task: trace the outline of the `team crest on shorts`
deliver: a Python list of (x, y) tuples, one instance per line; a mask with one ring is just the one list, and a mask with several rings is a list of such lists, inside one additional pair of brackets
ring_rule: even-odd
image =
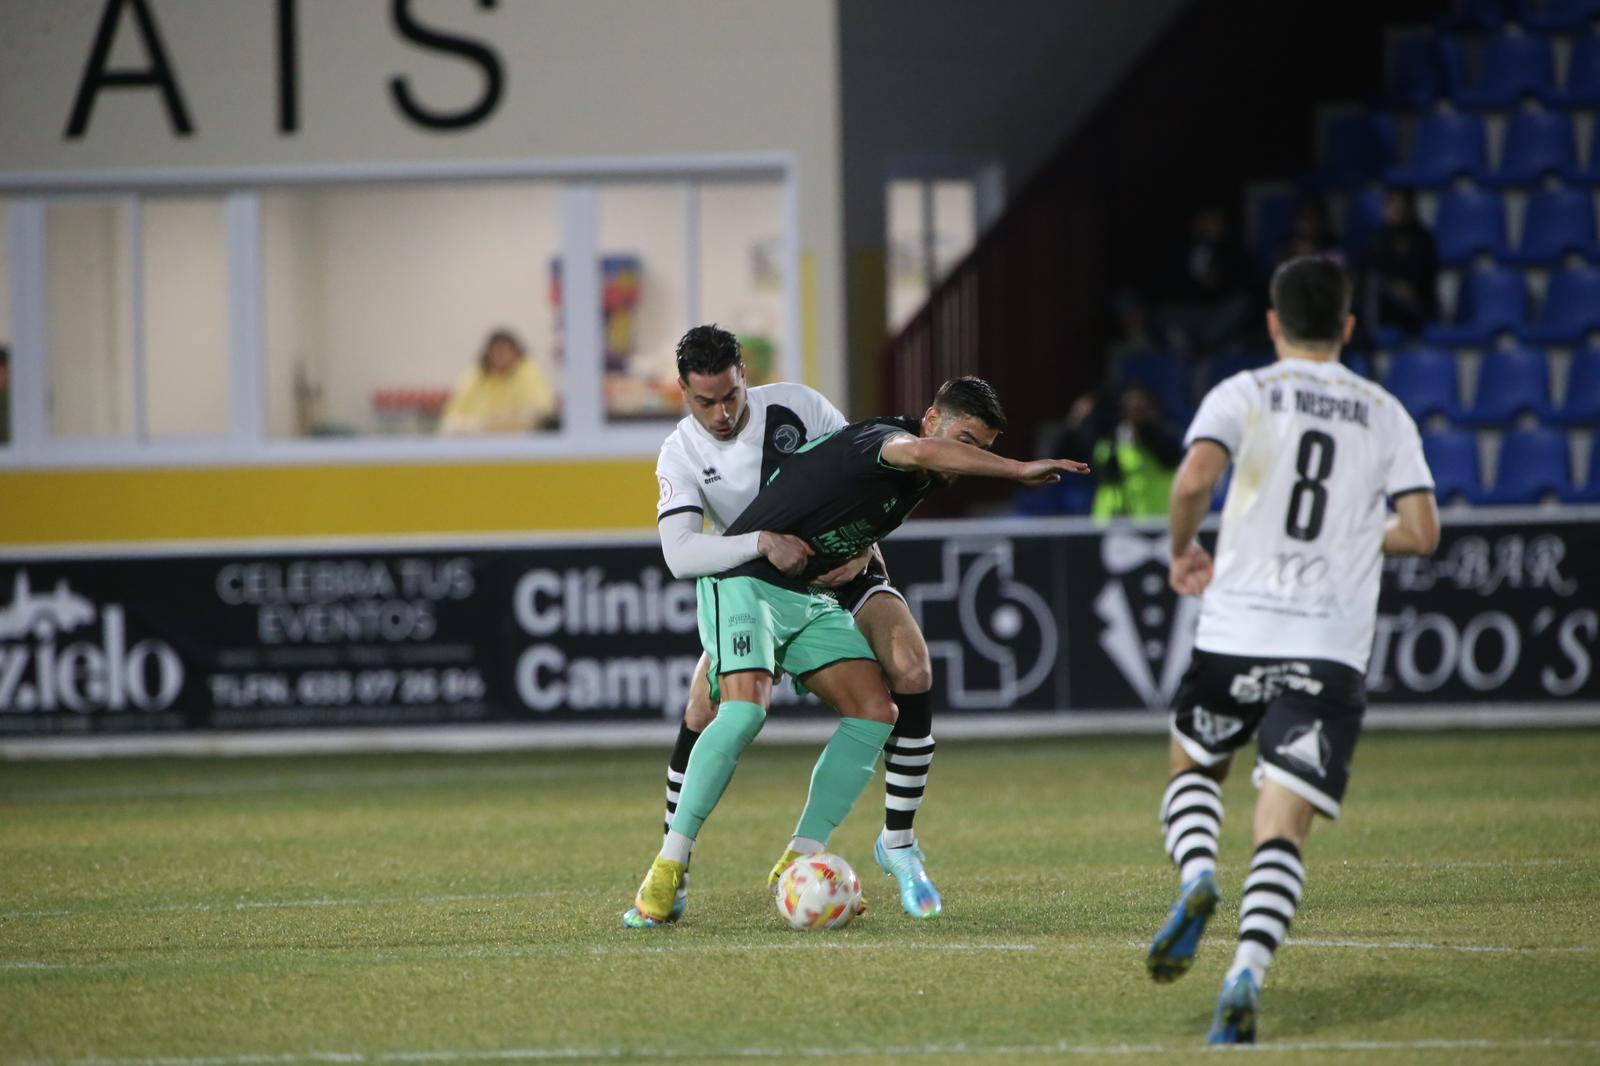
[(1236, 734), (1244, 727), (1241, 719), (1214, 713), (1201, 706), (1196, 705), (1193, 711), (1194, 729), (1207, 747), (1217, 747)]
[(1284, 742), (1275, 748), (1275, 753), (1283, 757), (1296, 766), (1314, 772), (1319, 777), (1326, 777), (1326, 767), (1331, 754), (1331, 745), (1322, 732), (1321, 721), (1316, 721), (1308, 725), (1299, 725), (1290, 730)]
[(748, 632), (734, 635), (733, 642), (733, 648), (735, 656), (745, 656), (750, 654), (752, 642), (751, 636)]

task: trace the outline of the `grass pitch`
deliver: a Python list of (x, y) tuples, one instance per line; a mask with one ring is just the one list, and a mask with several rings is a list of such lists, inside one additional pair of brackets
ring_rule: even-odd
[[(114, 1066), (266, 1066), (302, 1062), (396, 1064), (822, 1057), (839, 1062), (1139, 1061), (1199, 1050), (1232, 945), (1239, 885), (1250, 853), (1248, 773), (1229, 782), (1220, 874), (1226, 897), (1193, 972), (1173, 986), (1154, 986), (1143, 973), (1143, 952), (1177, 888), (1161, 848), (1155, 813), (1166, 777), (1164, 739), (1152, 737), (942, 745), (918, 826), (947, 909), (931, 924), (908, 920), (870, 857), (883, 791), (875, 783), (833, 844), (860, 872), (872, 910), (837, 934), (795, 934), (781, 924), (763, 883), (798, 814), (815, 750), (755, 745), (700, 842), (687, 918), (678, 928), (633, 933), (618, 922), (658, 842), (665, 751), (0, 765), (0, 1066), (95, 1059)], [(1296, 1061), (1473, 1063), (1600, 1060), (1600, 732), (1366, 736), (1342, 823), (1313, 831), (1305, 903), (1263, 993), (1261, 1039)]]

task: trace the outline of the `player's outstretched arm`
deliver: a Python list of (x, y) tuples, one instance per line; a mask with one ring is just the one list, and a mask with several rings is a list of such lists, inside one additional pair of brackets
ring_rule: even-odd
[(1213, 488), (1226, 469), (1229, 459), (1226, 449), (1211, 440), (1197, 440), (1190, 447), (1175, 476), (1169, 503), (1170, 541), (1172, 560), (1169, 570), (1169, 585), (1181, 595), (1200, 595), (1212, 577), (1212, 558), (1194, 539), (1208, 511)]
[(1062, 473), (1087, 474), (1090, 467), (1080, 462), (1062, 459), (1044, 459), (1027, 462), (1012, 460), (959, 441), (932, 437), (915, 437), (908, 434), (891, 439), (884, 444), (880, 454), (884, 462), (901, 469), (919, 469), (951, 476), (980, 476), (1016, 481), (1032, 487), (1058, 482)]
[(1386, 524), (1383, 546), (1386, 555), (1430, 555), (1437, 548), (1440, 538), (1440, 523), (1436, 502), (1432, 492), (1420, 491), (1406, 494), (1395, 501), (1396, 514)]

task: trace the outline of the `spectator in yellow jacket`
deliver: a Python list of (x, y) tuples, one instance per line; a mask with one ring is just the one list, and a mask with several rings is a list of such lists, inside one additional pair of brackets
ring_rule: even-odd
[(442, 414), (439, 432), (451, 435), (501, 434), (526, 433), (547, 426), (557, 413), (552, 390), (518, 338), (508, 330), (496, 330), (487, 338), (476, 368), (463, 375)]

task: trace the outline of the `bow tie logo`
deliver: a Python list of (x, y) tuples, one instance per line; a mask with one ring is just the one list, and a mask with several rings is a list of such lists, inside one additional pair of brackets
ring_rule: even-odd
[(1157, 562), (1164, 566), (1170, 565), (1170, 549), (1165, 537), (1151, 539), (1127, 530), (1111, 529), (1106, 532), (1101, 543), (1102, 563), (1110, 575), (1119, 576), (1138, 569), (1148, 563)]
[[(1098, 637), (1102, 648), (1135, 693), (1150, 709), (1164, 709), (1175, 693), (1189, 659), (1200, 600), (1187, 596), (1171, 602), (1164, 576), (1149, 572), (1135, 581), (1124, 577), (1158, 563), (1164, 570), (1170, 563), (1170, 550), (1165, 536), (1147, 537), (1131, 530), (1112, 528), (1101, 537), (1101, 559), (1108, 578), (1094, 602), (1096, 613), (1105, 625)], [(1164, 637), (1156, 635), (1163, 624), (1167, 626)], [(1136, 610), (1131, 590), (1140, 605)]]

